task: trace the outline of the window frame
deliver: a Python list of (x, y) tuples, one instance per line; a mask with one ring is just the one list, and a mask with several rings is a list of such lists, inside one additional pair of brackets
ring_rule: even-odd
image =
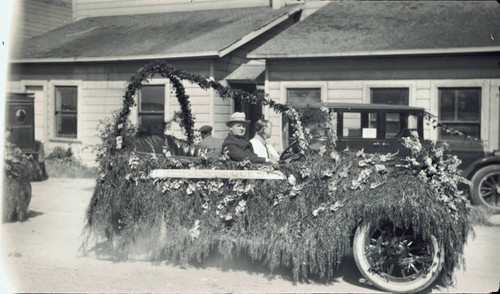
[[(403, 89), (407, 90), (408, 94), (408, 99), (407, 104), (400, 104), (403, 105), (410, 106), (411, 102), (411, 88), (407, 86), (402, 85), (398, 86), (394, 85), (392, 86), (373, 86), (369, 87), (369, 95), (370, 103), (373, 104), (391, 104), (389, 103), (374, 103), (373, 100), (373, 90), (376, 89)], [(388, 131), (389, 129), (388, 125), (391, 124), (397, 124), (397, 129), (402, 129), (401, 122), (402, 119), (400, 114), (397, 120), (391, 119), (390, 120), (389, 115), (397, 112), (385, 112), (384, 116), (386, 116), (384, 120), (385, 124), (385, 136), (389, 135)]]
[[(48, 110), (47, 106), (48, 102), (48, 94), (49, 82), (46, 80), (20, 80), (21, 88), (23, 93), (28, 93), (28, 87), (41, 87), (43, 92), (42, 101), (34, 101), (35, 107), (35, 140), (40, 140), (43, 142), (48, 142), (48, 124), (47, 126), (48, 118)], [(37, 126), (36, 121), (36, 116), (39, 115), (42, 117), (42, 124)], [(38, 136), (36, 131), (37, 129), (41, 130), (42, 134)], [(43, 106), (40, 108), (38, 108), (39, 105)]]
[[(82, 107), (83, 103), (82, 102), (83, 98), (82, 93), (82, 81), (68, 80), (53, 80), (49, 82), (49, 103), (48, 108), (50, 112), (49, 118), (50, 122), (49, 121), (50, 130), (49, 141), (55, 142), (81, 143), (82, 133)], [(77, 122), (76, 137), (61, 137), (57, 136), (56, 104), (56, 87), (67, 87), (69, 86), (76, 87), (77, 89), (77, 112), (76, 110)]]
[[(280, 103), (287, 104), (288, 102), (288, 89), (307, 89), (320, 88), (320, 103), (327, 103), (327, 97), (328, 81), (297, 81), (295, 82), (280, 82)], [(288, 131), (288, 123), (284, 123), (282, 114), (281, 124), (282, 136), (282, 145), (285, 149), (289, 144), (289, 139), (290, 135)]]
[[(453, 125), (461, 124), (462, 125), (478, 125), (479, 129), (479, 139), (483, 138), (481, 132), (482, 127), (481, 123), (482, 111), (482, 87), (438, 87), (437, 91), (438, 107), (438, 122), (453, 128)], [(458, 99), (456, 91), (459, 91), (460, 89), (465, 90), (470, 90), (477, 89), (479, 92), (479, 113), (478, 120), (471, 121), (473, 120), (462, 121), (458, 120), (458, 112), (457, 105)], [(455, 120), (441, 120), (441, 90), (451, 90), (455, 91), (455, 105), (454, 114)], [(442, 137), (441, 131), (438, 131), (438, 141), (449, 141), (451, 142), (456, 140), (447, 139)]]
[[(467, 80), (445, 80), (431, 81), (431, 111), (429, 112), (439, 117), (439, 88), (481, 88), (481, 113), (486, 115), (481, 115), (480, 132), (481, 140), (488, 145), (490, 137), (490, 107), (492, 103), (490, 100), (490, 81), (482, 79), (471, 79)], [(435, 141), (439, 141), (439, 128), (431, 128), (431, 140)]]
[[(142, 86), (142, 88), (138, 91), (136, 96), (137, 98), (136, 115), (135, 115), (137, 119), (136, 124), (137, 122), (137, 127), (141, 127), (141, 115), (153, 115), (163, 113), (163, 121), (166, 121), (166, 119), (169, 109), (167, 104), (169, 104), (169, 100), (167, 95), (168, 95), (170, 90), (167, 85), (168, 84), (157, 82), (152, 82)], [(163, 95), (163, 111), (161, 112), (149, 111), (143, 111), (141, 110), (142, 100), (142, 89), (147, 88), (145, 87), (150, 87), (152, 86), (161, 86), (164, 88)]]

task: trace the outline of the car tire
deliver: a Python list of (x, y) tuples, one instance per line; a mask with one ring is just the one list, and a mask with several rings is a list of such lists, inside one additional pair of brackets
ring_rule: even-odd
[(496, 212), (500, 212), (500, 167), (499, 163), (494, 165), (489, 165), (478, 170), (474, 175), (471, 180), (472, 184), (471, 191), (471, 198), (472, 202), (476, 205), (481, 205), (490, 208)]
[(431, 285), (439, 275), (444, 261), (444, 253), (443, 246), (439, 244), (435, 236), (424, 240), (410, 229), (394, 228), (391, 222), (386, 222), (381, 225), (363, 224), (357, 228), (354, 238), (353, 251), (356, 264), (362, 275), (375, 286), (384, 291), (403, 293), (413, 293), (422, 291)]

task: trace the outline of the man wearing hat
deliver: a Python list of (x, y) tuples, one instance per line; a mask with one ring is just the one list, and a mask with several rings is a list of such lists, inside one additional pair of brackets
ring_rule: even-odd
[(219, 153), (221, 153), (223, 140), (212, 136), (212, 127), (208, 125), (204, 125), (198, 130), (201, 134), (202, 139), (199, 144), (198, 146), (201, 148), (208, 149), (209, 151), (213, 151)]
[(264, 163), (267, 161), (271, 161), (263, 157), (259, 157), (254, 153), (252, 145), (244, 136), (246, 131), (246, 128), (250, 121), (246, 119), (244, 112), (236, 112), (231, 115), (230, 119), (225, 124), (230, 128), (230, 132), (224, 141), (222, 146), (222, 150), (223, 154), (227, 149), (229, 157), (233, 160), (238, 161), (249, 160), (253, 163)]

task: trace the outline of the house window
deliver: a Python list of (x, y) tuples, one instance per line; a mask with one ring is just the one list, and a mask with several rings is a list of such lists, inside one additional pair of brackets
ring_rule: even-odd
[(56, 137), (67, 138), (77, 138), (78, 105), (78, 88), (75, 86), (55, 86), (55, 105)]
[(298, 109), (303, 108), (311, 107), (315, 108), (319, 108), (321, 105), (321, 88), (287, 88), (287, 99), (288, 103)]
[(371, 96), (371, 102), (377, 104), (386, 104), (405, 105), (409, 105), (409, 88), (370, 88)]
[(146, 132), (150, 134), (154, 133), (159, 132), (163, 133), (165, 105), (165, 85), (146, 85), (148, 86), (143, 86), (140, 92), (139, 99), (138, 118), (139, 116), (139, 127), (142, 132)]
[[(460, 131), (475, 138), (480, 139), (481, 102), (481, 88), (439, 88), (439, 122), (451, 129)], [(463, 137), (454, 134), (446, 130), (445, 128), (441, 128), (439, 139), (453, 141), (463, 141)]]
[[(287, 98), (288, 104), (294, 106), (299, 112), (301, 114), (303, 126), (308, 128), (313, 138), (318, 138), (323, 135), (319, 126), (320, 121), (318, 120), (321, 116), (319, 114), (322, 103), (321, 96), (321, 88), (287, 88)], [(285, 146), (290, 145), (293, 131), (286, 117), (283, 125), (288, 127), (284, 128), (285, 134), (284, 138), (286, 138)]]
[[(370, 88), (371, 102), (375, 104), (384, 104), (405, 105), (409, 105), (409, 88)], [(406, 122), (402, 116), (401, 118), (399, 113), (386, 113), (386, 131), (385, 129), (386, 138), (392, 138), (396, 136), (399, 132), (408, 127)]]

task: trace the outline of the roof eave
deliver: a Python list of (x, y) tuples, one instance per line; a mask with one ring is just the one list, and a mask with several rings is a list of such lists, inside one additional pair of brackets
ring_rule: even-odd
[(239, 39), (220, 51), (220, 57), (223, 57), (236, 49), (241, 46), (247, 43), (274, 27), (285, 21), (292, 15), (302, 10), (302, 5), (298, 5), (292, 9), (291, 9), (281, 16), (273, 20), (262, 26), (258, 29), (253, 31)]
[(105, 62), (128, 61), (150, 60), (163, 59), (175, 59), (198, 58), (207, 58), (220, 57), (220, 53), (215, 51), (209, 52), (197, 52), (193, 53), (173, 54), (164, 54), (142, 55), (118, 56), (89, 57), (78, 57), (48, 58), (14, 59), (9, 60), (10, 63), (63, 63), (86, 62)]
[(248, 58), (261, 59), (274, 59), (281, 58), (285, 59), (292, 58), (310, 58), (333, 57), (349, 57), (372, 56), (410, 55), (444, 54), (476, 53), (500, 52), (500, 46), (490, 46), (486, 47), (473, 47), (451, 48), (423, 49), (393, 50), (358, 51), (348, 52), (321, 53), (289, 54), (283, 54), (279, 53), (275, 54), (259, 54), (251, 53), (247, 55)]

